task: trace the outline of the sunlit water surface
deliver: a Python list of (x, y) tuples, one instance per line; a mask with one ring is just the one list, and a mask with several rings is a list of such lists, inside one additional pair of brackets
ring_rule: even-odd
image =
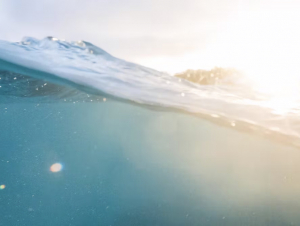
[[(1, 130), (0, 143), (0, 226), (63, 225), (77, 226), (116, 225), (163, 225), (210, 225), (300, 225), (300, 187), (299, 116), (297, 104), (282, 111), (271, 102), (278, 99), (267, 98), (267, 93), (246, 92), (242, 88), (201, 86), (195, 85), (147, 68), (117, 59), (92, 46), (93, 54), (84, 47), (62, 42), (58, 45), (47, 39), (35, 45), (0, 42), (0, 49), (6, 50), (5, 54), (0, 51), (0, 126)], [(20, 51), (29, 55), (15, 55)], [(96, 66), (90, 67), (94, 59)], [(46, 62), (43, 57), (49, 57)]]

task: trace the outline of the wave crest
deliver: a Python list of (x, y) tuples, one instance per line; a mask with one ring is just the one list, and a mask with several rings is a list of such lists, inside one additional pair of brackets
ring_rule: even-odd
[[(141, 104), (170, 108), (203, 115), (214, 120), (222, 119), (225, 124), (232, 127), (236, 127), (240, 124), (247, 125), (248, 129), (261, 127), (265, 133), (275, 132), (284, 135), (295, 138), (298, 143), (300, 136), (300, 122), (298, 109), (292, 109), (283, 115), (278, 113), (264, 103), (268, 101), (258, 93), (234, 86), (218, 85), (200, 85), (139, 65), (116, 58), (100, 48), (88, 42), (83, 41), (69, 42), (50, 37), (40, 40), (26, 36), (21, 42), (13, 43), (0, 40), (0, 69), (1, 73), (14, 73), (39, 79), (65, 86), (71, 86), (89, 93), (106, 94), (119, 99), (128, 100)], [(0, 95), (15, 94), (1, 79), (0, 81), (1, 86)], [(53, 92), (45, 92), (44, 95), (53, 95)], [(32, 92), (26, 96), (34, 96)]]

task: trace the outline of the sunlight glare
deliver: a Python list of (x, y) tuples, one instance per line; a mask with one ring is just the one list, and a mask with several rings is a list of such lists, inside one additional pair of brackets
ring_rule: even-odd
[(268, 95), (270, 99), (269, 105), (278, 110), (289, 109), (293, 107), (299, 95), (300, 79), (300, 69), (298, 61), (300, 54), (300, 47), (299, 43), (300, 37), (300, 30), (296, 29), (300, 17), (296, 12), (272, 11), (244, 11), (232, 19), (223, 30), (217, 39), (213, 42), (208, 50), (208, 57), (219, 65), (225, 67), (234, 67), (240, 69), (246, 73), (255, 91)]

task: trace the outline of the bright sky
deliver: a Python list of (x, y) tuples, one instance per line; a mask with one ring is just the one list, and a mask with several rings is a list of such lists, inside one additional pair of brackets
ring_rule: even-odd
[(85, 40), (93, 43), (117, 57), (163, 71), (173, 73), (183, 71), (190, 68), (195, 69), (207, 69), (215, 66), (234, 67), (250, 72), (255, 76), (262, 76), (272, 71), (283, 76), (290, 75), (298, 76), (299, 69), (298, 64), (300, 48), (300, 13), (300, 1), (283, 0), (189, 0), (60, 0), (0, 0), (0, 40), (18, 41), (24, 36), (30, 36), (38, 38), (49, 36), (71, 40)]

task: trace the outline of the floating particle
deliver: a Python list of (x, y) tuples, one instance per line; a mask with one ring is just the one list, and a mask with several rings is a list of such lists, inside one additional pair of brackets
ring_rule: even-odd
[(3, 184), (1, 185), (0, 186), (0, 190), (6, 189), (4, 188), (7, 187)]
[(58, 163), (53, 164), (50, 168), (50, 171), (53, 172), (57, 172), (61, 171), (63, 167), (62, 164)]
[(211, 117), (216, 118), (218, 118), (221, 117), (217, 114), (211, 114)]

